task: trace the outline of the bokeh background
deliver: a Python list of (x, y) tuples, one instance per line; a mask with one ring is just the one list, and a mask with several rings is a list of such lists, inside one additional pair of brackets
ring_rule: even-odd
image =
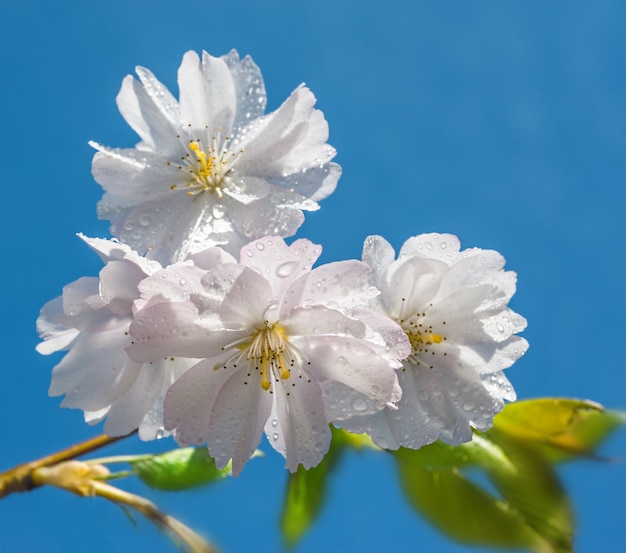
[[(398, 248), (409, 235), (432, 231), (457, 233), (464, 246), (499, 249), (520, 278), (513, 308), (528, 318), (529, 353), (507, 373), (522, 398), (549, 395), (591, 398), (613, 408), (626, 408), (624, 257), (626, 232), (626, 4), (620, 0), (581, 1), (405, 0), (383, 2), (356, 0), (209, 0), (2, 1), (0, 13), (2, 202), (1, 233), (4, 259), (0, 273), (2, 372), (0, 468), (7, 468), (94, 435), (99, 431), (83, 424), (81, 412), (59, 409), (59, 398), (47, 398), (50, 370), (60, 358), (38, 356), (34, 326), (39, 308), (72, 280), (99, 272), (99, 261), (75, 235), (108, 236), (106, 222), (96, 220), (95, 205), (102, 192), (90, 176), (90, 138), (111, 146), (133, 146), (137, 139), (118, 114), (114, 100), (123, 77), (138, 64), (148, 67), (176, 93), (176, 71), (185, 50), (194, 49), (221, 55), (233, 48), (252, 56), (264, 73), (271, 109), (275, 109), (301, 81), (312, 87), (327, 118), (344, 173), (337, 190), (305, 223), (298, 235), (324, 245), (323, 262), (359, 257), (364, 237), (381, 233)], [(411, 510), (400, 491), (390, 455), (349, 454), (331, 479), (327, 507), (297, 552), (458, 552), (466, 549), (442, 537)], [(0, 550), (8, 552), (83, 552), (174, 551), (174, 546), (142, 519), (134, 527), (121, 510), (102, 500), (84, 500), (50, 488), (10, 497), (0, 503)], [(137, 482), (128, 485), (213, 539), (226, 552), (281, 551), (278, 520), (286, 475), (280, 458), (264, 443), (267, 457), (250, 462), (240, 478), (184, 494), (153, 493)], [(575, 504), (579, 524), (578, 551), (626, 551), (626, 464), (585, 461), (563, 466), (562, 475)], [(106, 450), (107, 454), (165, 450), (174, 446), (170, 440), (144, 444), (133, 438)], [(620, 431), (602, 451), (613, 460), (626, 457), (626, 431)]]

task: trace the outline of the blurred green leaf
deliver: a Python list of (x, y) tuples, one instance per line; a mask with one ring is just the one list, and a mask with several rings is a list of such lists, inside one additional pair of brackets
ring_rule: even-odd
[(365, 447), (375, 447), (367, 436), (351, 434), (342, 429), (331, 427), (333, 435), (329, 451), (319, 465), (306, 471), (301, 465), (297, 472), (289, 474), (280, 525), (285, 545), (289, 548), (293, 548), (305, 534), (316, 519), (324, 504), (326, 496), (326, 478), (332, 471), (347, 446), (354, 447), (358, 449)]
[(489, 477), (511, 509), (517, 511), (524, 520), (545, 542), (545, 551), (564, 553), (573, 551), (574, 515), (567, 494), (563, 488), (552, 463), (541, 450), (528, 441), (515, 439), (508, 436), (499, 435), (496, 444), (505, 451), (510, 462), (509, 466), (493, 464), (484, 467)]
[(149, 486), (156, 489), (168, 491), (177, 491), (199, 487), (232, 475), (230, 463), (223, 469), (217, 469), (214, 460), (210, 457), (206, 447), (187, 447), (174, 450), (158, 455), (133, 461), (131, 464), (138, 477)]
[(539, 540), (533, 531), (519, 514), (505, 503), (493, 497), (465, 477), (455, 468), (434, 469), (423, 466), (416, 451), (401, 449), (394, 454), (397, 460), (403, 489), (412, 505), (434, 525), (450, 537), (466, 544), (508, 548), (538, 549)]
[(526, 441), (540, 447), (549, 460), (559, 462), (581, 456), (592, 456), (596, 447), (614, 430), (626, 422), (626, 414), (618, 411), (607, 411), (600, 405), (591, 401), (566, 398), (541, 398), (516, 402), (507, 405), (504, 410), (495, 417), (493, 429), (486, 434), (490, 436), (503, 433), (519, 441)]
[(445, 444), (439, 441), (424, 446), (418, 450), (401, 449), (394, 454), (411, 458), (411, 462), (423, 467), (432, 469), (455, 468), (474, 466), (479, 466), (483, 467), (492, 465), (510, 467), (510, 461), (502, 449), (495, 444), (480, 435), (476, 434), (472, 441), (456, 446)]

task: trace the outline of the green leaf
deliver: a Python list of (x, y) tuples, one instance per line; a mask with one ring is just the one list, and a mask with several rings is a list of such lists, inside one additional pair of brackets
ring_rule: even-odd
[(416, 460), (415, 451), (400, 449), (395, 455), (404, 492), (412, 505), (429, 521), (450, 537), (466, 544), (506, 548), (519, 548), (532, 549), (538, 546), (537, 537), (521, 516), (504, 502), (493, 497), (463, 476), (456, 468), (435, 469), (426, 467)]
[(168, 491), (177, 491), (199, 487), (232, 475), (230, 463), (223, 469), (217, 469), (214, 460), (210, 457), (206, 447), (187, 447), (174, 450), (162, 454), (130, 462), (139, 478), (152, 488)]
[(293, 548), (304, 535), (315, 521), (324, 504), (326, 496), (326, 479), (336, 465), (344, 450), (348, 446), (358, 449), (365, 447), (371, 447), (371, 440), (360, 435), (351, 434), (341, 429), (331, 427), (333, 436), (329, 451), (319, 465), (306, 471), (300, 464), (298, 471), (289, 475), (280, 526), (285, 545), (289, 548)]
[(471, 442), (455, 446), (436, 441), (417, 450), (401, 449), (394, 453), (398, 456), (404, 456), (408, 462), (414, 463), (424, 468), (437, 469), (479, 466), (483, 467), (492, 465), (510, 467), (510, 461), (502, 449), (495, 444), (480, 435), (476, 434)]
[(518, 440), (530, 442), (541, 448), (551, 461), (558, 462), (581, 456), (591, 456), (597, 446), (601, 444), (613, 430), (626, 423), (626, 413), (614, 411), (605, 411), (601, 405), (590, 401), (566, 398), (542, 398), (538, 399), (520, 401), (507, 405), (503, 411), (495, 417), (493, 429), (487, 435), (500, 432)]
[(510, 464), (506, 466), (501, 464), (494, 464), (484, 467), (488, 475), (510, 508), (514, 509), (545, 543), (545, 551), (564, 553), (573, 551), (574, 518), (571, 505), (552, 464), (542, 451), (529, 442), (512, 438), (508, 436), (499, 435), (496, 443), (502, 450), (506, 451)]

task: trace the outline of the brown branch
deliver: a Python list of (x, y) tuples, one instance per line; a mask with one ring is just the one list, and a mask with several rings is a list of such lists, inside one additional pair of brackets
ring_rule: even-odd
[(12, 493), (30, 491), (39, 485), (33, 481), (31, 475), (34, 470), (43, 467), (49, 467), (91, 452), (116, 442), (133, 434), (133, 433), (126, 436), (112, 437), (103, 434), (74, 445), (62, 450), (33, 461), (19, 465), (0, 474), (0, 499)]

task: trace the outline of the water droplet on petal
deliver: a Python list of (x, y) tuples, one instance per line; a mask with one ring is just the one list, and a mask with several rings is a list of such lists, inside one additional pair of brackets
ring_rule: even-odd
[(298, 267), (300, 262), (293, 260), (295, 261), (289, 261), (281, 264), (276, 267), (275, 272), (278, 277), (285, 278), (293, 274)]
[(156, 439), (161, 439), (165, 436), (165, 432), (164, 428), (158, 428), (156, 432)]
[(146, 227), (150, 225), (151, 223), (151, 217), (149, 213), (145, 212), (138, 214), (138, 221), (141, 226)]
[(497, 326), (497, 330), (501, 333), (504, 333), (505, 329), (503, 325), (501, 323), (497, 323), (496, 328)]
[(255, 245), (258, 250), (261, 251), (265, 249), (265, 245), (261, 242), (256, 242), (256, 244)]
[(215, 204), (212, 209), (212, 211), (214, 218), (219, 219), (225, 216), (226, 211), (225, 207), (221, 204)]
[(352, 401), (352, 407), (357, 411), (364, 411), (368, 408), (367, 402), (365, 398), (358, 396), (360, 397), (355, 397)]
[(279, 434), (275, 432), (274, 434), (273, 432), (272, 438), (274, 441), (278, 441), (279, 437)]

